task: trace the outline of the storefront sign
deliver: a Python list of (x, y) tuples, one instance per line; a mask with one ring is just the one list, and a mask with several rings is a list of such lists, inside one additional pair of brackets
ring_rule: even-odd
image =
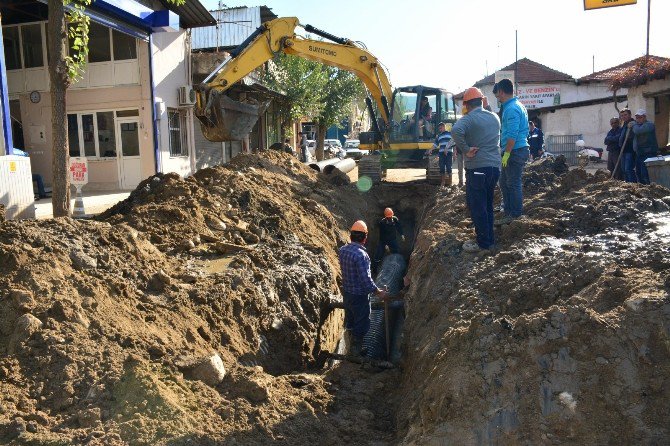
[(69, 167), (70, 179), (70, 183), (75, 186), (80, 187), (88, 183), (88, 176), (87, 159), (84, 157), (71, 157)]
[(584, 9), (587, 10), (605, 8), (619, 6), (629, 5), (636, 4), (638, 0), (584, 0)]
[(542, 85), (537, 85), (533, 86), (520, 86), (517, 92), (517, 96), (520, 102), (528, 109), (538, 108), (561, 104), (560, 93), (560, 87), (556, 86)]

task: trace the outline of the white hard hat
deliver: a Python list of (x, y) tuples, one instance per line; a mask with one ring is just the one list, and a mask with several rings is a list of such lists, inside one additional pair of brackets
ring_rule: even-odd
[(585, 145), (585, 144), (584, 140), (580, 139), (576, 141), (575, 144), (578, 147), (584, 147)]

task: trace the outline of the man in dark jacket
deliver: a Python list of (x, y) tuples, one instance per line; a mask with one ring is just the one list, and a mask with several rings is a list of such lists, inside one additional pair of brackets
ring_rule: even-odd
[[(621, 163), (619, 160), (620, 154), (620, 148), (619, 141), (622, 130), (618, 117), (612, 117), (610, 121), (611, 128), (606, 136), (604, 141), (608, 154), (607, 167), (611, 174), (614, 173), (613, 178), (619, 180), (623, 180), (623, 173)], [(616, 166), (616, 172), (614, 171)]]
[(625, 181), (633, 183), (637, 182), (637, 177), (635, 171), (635, 165), (636, 161), (635, 154), (633, 147), (633, 142), (634, 136), (631, 129), (633, 121), (631, 111), (628, 109), (624, 109), (620, 111), (620, 117), (622, 128), (619, 138), (619, 145), (623, 153), (621, 159), (624, 178)]
[(531, 120), (529, 123), (529, 130), (528, 141), (530, 149), (530, 153), (533, 161), (540, 158), (543, 153), (544, 136), (541, 129), (535, 126), (535, 123)]
[(398, 218), (394, 216), (394, 211), (390, 208), (386, 208), (384, 211), (384, 217), (378, 222), (379, 236), (379, 240), (376, 251), (375, 258), (375, 267), (379, 264), (383, 258), (386, 247), (388, 246), (391, 253), (398, 253), (399, 249), (397, 238), (399, 234), (403, 242), (405, 239), (401, 225)]
[(650, 184), (650, 180), (647, 168), (645, 163), (645, 159), (657, 156), (658, 144), (656, 136), (656, 130), (654, 124), (646, 119), (646, 109), (639, 109), (635, 115), (635, 123), (630, 126), (634, 137), (633, 147), (636, 155), (636, 165), (635, 169), (637, 174), (638, 181), (643, 184)]

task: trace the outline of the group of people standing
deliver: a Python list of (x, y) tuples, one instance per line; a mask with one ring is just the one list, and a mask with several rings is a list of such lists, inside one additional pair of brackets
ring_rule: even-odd
[(493, 92), (501, 105), (501, 117), (484, 107), (485, 96), (477, 87), (470, 87), (464, 94), (463, 103), (467, 113), (453, 125), (451, 134), (457, 149), (465, 155), (466, 187), (466, 198), (475, 229), (476, 239), (463, 244), (464, 251), (473, 252), (492, 249), (494, 245), (494, 216), (493, 201), (496, 185), (502, 190), (504, 215), (497, 223), (505, 225), (523, 214), (522, 182), (521, 178), (524, 166), (530, 157), (528, 114), (524, 106), (514, 95), (514, 87), (510, 79), (503, 79), (494, 85)]
[(644, 184), (649, 184), (650, 180), (645, 160), (656, 155), (658, 151), (658, 145), (654, 123), (647, 121), (646, 110), (638, 109), (633, 120), (631, 111), (627, 108), (619, 111), (619, 117), (614, 117), (610, 119), (611, 128), (604, 140), (608, 153), (608, 170), (613, 174), (613, 178), (633, 183), (638, 182)]

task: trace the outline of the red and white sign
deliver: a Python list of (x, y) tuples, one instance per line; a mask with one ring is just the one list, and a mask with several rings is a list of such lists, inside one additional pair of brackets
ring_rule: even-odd
[(69, 167), (70, 183), (76, 186), (82, 186), (88, 183), (88, 174), (87, 159), (84, 157), (70, 157)]

